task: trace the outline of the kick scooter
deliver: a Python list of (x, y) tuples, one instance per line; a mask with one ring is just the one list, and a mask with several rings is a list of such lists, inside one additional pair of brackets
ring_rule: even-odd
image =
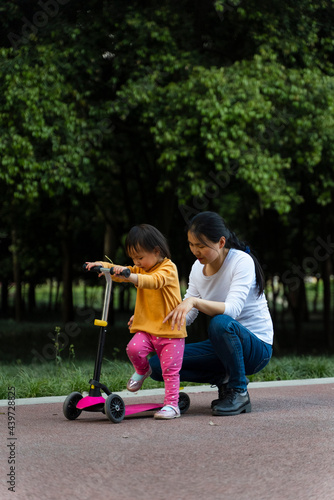
[[(104, 347), (107, 331), (108, 321), (107, 323), (112, 285), (112, 281), (111, 277), (114, 273), (113, 268), (104, 268), (101, 266), (95, 266), (90, 270), (104, 275), (106, 280), (106, 284), (102, 316), (101, 320), (95, 318), (94, 325), (100, 327), (100, 331), (93, 378), (89, 381), (90, 387), (89, 394), (85, 397), (79, 392), (74, 392), (68, 395), (63, 404), (63, 412), (65, 417), (69, 420), (75, 420), (83, 411), (104, 413), (111, 422), (116, 423), (121, 423), (125, 416), (162, 408), (163, 404), (152, 403), (125, 405), (123, 399), (118, 395), (113, 393), (107, 386), (100, 382), (101, 369), (102, 365)], [(179, 392), (179, 406), (181, 414), (186, 412), (190, 405), (190, 397), (185, 393)], [(125, 277), (130, 276), (130, 269), (124, 269), (121, 274)], [(107, 396), (106, 399), (101, 392), (101, 388)], [(85, 264), (83, 269), (87, 270)]]

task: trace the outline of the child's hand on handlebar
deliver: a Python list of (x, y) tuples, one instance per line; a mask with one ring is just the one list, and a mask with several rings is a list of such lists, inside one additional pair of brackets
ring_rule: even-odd
[(87, 270), (88, 271), (94, 267), (101, 266), (102, 266), (102, 262), (100, 261), (96, 261), (94, 262), (85, 262)]
[[(86, 266), (86, 270), (89, 271), (93, 268), (96, 267), (102, 266), (103, 265), (101, 261), (97, 261), (93, 262), (85, 262)], [(100, 277), (104, 274), (99, 272), (98, 277)]]
[(113, 271), (115, 275), (117, 275), (122, 274), (120, 273), (128, 268), (123, 266), (118, 265), (114, 265), (116, 266), (113, 266)]

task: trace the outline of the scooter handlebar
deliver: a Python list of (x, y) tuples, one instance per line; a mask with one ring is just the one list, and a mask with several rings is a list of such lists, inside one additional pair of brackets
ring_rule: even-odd
[[(130, 269), (126, 268), (128, 269), (124, 269), (119, 275), (124, 277), (127, 278), (129, 277), (131, 273)], [(88, 271), (100, 273), (103, 268), (103, 266), (94, 266)], [(111, 275), (114, 275), (114, 269), (112, 266), (109, 270)], [(87, 271), (87, 264), (84, 264), (83, 267), (84, 270)]]
[[(123, 270), (119, 275), (120, 275), (126, 278), (130, 278), (129, 277), (131, 273), (130, 269), (127, 268)], [(114, 273), (114, 269), (112, 266), (110, 269), (110, 274), (112, 275), (116, 274)]]
[[(103, 267), (101, 266), (94, 266), (96, 267), (92, 267), (89, 271), (92, 272), (97, 272), (99, 273), (101, 268)], [(83, 270), (87, 272), (88, 271), (87, 267), (87, 263), (83, 264)]]

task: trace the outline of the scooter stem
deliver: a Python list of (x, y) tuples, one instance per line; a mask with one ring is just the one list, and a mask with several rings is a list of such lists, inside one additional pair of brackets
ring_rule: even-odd
[(107, 322), (110, 302), (111, 293), (112, 285), (112, 280), (110, 274), (110, 270), (108, 269), (101, 268), (100, 272), (101, 271), (104, 275), (106, 280), (106, 288), (105, 292), (103, 309), (102, 316), (102, 320)]
[(106, 279), (106, 287), (105, 292), (103, 309), (102, 316), (102, 321), (106, 322), (105, 326), (101, 326), (99, 338), (98, 349), (96, 356), (95, 363), (93, 380), (90, 381), (91, 385), (90, 391), (89, 395), (95, 397), (100, 394), (100, 387), (101, 389), (100, 378), (103, 355), (105, 339), (107, 331), (107, 323), (110, 301), (112, 285), (112, 281), (109, 269), (101, 268), (100, 270), (104, 275)]

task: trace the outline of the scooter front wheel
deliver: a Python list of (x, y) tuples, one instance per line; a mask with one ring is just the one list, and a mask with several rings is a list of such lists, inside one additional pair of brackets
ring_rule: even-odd
[(65, 400), (63, 406), (63, 412), (65, 417), (70, 420), (74, 420), (81, 414), (82, 410), (77, 408), (77, 404), (83, 397), (81, 393), (77, 392), (72, 392)]
[(190, 400), (189, 395), (183, 392), (180, 392), (179, 395), (179, 405), (180, 413), (182, 414), (186, 412), (189, 409), (190, 405)]
[(104, 405), (105, 413), (110, 421), (114, 423), (120, 423), (124, 419), (125, 413), (125, 406), (124, 402), (122, 398), (116, 394), (110, 394), (107, 398)]

